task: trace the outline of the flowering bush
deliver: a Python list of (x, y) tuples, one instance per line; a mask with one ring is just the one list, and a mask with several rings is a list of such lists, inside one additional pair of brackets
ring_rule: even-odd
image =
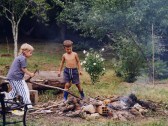
[(104, 50), (104, 49), (103, 47), (100, 51), (99, 49), (99, 52), (97, 52), (92, 49), (91, 48), (88, 52), (84, 50), (83, 52), (85, 55), (85, 59), (82, 63), (81, 61), (81, 65), (83, 65), (86, 72), (88, 72), (88, 73), (90, 76), (92, 83), (92, 84), (96, 83), (99, 79), (99, 77), (105, 74), (104, 59), (103, 57), (102, 59), (102, 54), (101, 54)]

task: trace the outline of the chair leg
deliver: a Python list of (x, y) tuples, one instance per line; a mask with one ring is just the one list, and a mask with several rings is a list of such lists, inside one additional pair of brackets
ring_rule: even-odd
[(4, 111), (3, 113), (3, 126), (7, 125), (6, 124), (6, 115)]
[(2, 110), (3, 122), (3, 126), (7, 125), (6, 124), (6, 112), (4, 100), (4, 95), (0, 94), (0, 99)]
[(26, 104), (24, 107), (24, 109), (23, 122), (23, 126), (26, 126), (26, 116), (28, 108)]

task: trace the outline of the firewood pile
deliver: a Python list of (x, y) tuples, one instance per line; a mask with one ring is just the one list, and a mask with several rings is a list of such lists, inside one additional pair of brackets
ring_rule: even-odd
[(37, 109), (29, 114), (35, 115), (33, 114), (40, 114), (53, 113), (59, 116), (78, 117), (89, 120), (92, 119), (97, 119), (103, 117), (107, 117), (116, 120), (120, 120), (124, 121), (132, 119), (136, 117), (143, 117), (145, 113), (146, 113), (151, 110), (154, 110), (155, 112), (156, 106), (151, 102), (139, 100), (137, 98), (134, 94), (130, 94), (129, 96), (115, 97), (116, 96), (109, 98), (103, 98), (99, 97), (93, 98), (86, 98), (83, 100), (77, 99), (79, 98), (69, 97), (70, 98), (66, 101), (58, 101), (60, 102), (49, 101), (48, 103), (37, 105), (34, 107)]

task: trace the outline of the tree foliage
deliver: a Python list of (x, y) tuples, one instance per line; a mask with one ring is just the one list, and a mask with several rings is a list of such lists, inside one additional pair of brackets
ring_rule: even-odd
[(158, 1), (156, 0), (147, 0), (149, 1), (143, 0), (142, 1), (136, 0), (94, 0), (96, 1), (88, 0), (84, 1), (76, 0), (73, 2), (68, 2), (64, 7), (64, 9), (60, 15), (60, 20), (65, 22), (69, 24), (69, 25), (77, 30), (83, 31), (82, 32), (82, 34), (87, 35), (99, 38), (103, 38), (107, 33), (112, 32), (112, 33), (117, 32), (125, 32), (124, 28), (125, 29), (128, 29), (134, 32), (138, 34), (141, 34), (145, 32), (151, 32), (151, 25), (153, 22), (154, 26), (158, 26), (158, 30), (162, 27), (163, 29), (163, 26), (167, 26), (167, 9), (168, 2), (165, 0)]
[[(130, 40), (130, 43), (134, 42), (132, 49), (132, 53), (134, 48), (138, 49), (144, 59), (147, 63), (147, 65), (150, 74), (152, 69), (151, 66), (151, 61), (152, 55), (150, 47), (147, 45), (151, 45), (152, 39), (151, 35), (152, 33), (152, 24), (154, 27), (154, 36), (162, 36), (166, 35), (166, 31), (168, 24), (168, 0), (140, 0), (142, 1), (136, 0), (93, 0), (95, 1), (89, 0), (82, 1), (78, 0), (74, 0), (73, 2), (68, 2), (64, 7), (64, 8), (59, 17), (59, 21), (67, 23), (71, 27), (75, 29), (80, 32), (84, 36), (91, 36), (98, 39), (100, 41), (105, 43), (103, 37), (104, 39), (106, 35), (111, 41), (110, 45), (111, 44), (116, 45), (113, 43), (123, 43), (120, 38)], [(161, 47), (155, 44), (156, 51), (157, 50)], [(129, 46), (125, 46), (126, 50), (129, 50)], [(156, 55), (162, 53), (157, 51), (155, 54)], [(158, 40), (160, 45), (162, 44), (159, 38)], [(119, 48), (122, 50), (123, 48)], [(119, 59), (121, 58), (116, 58)]]
[(18, 49), (18, 30), (19, 24), (22, 18), (26, 13), (27, 12), (31, 10), (32, 12), (33, 13), (44, 18), (47, 6), (46, 7), (47, 3), (46, 4), (45, 0), (33, 0), (35, 1), (29, 0), (1, 0), (0, 3), (0, 7), (2, 10), (0, 13), (6, 17), (11, 24), (12, 28), (12, 31), (14, 43), (14, 57), (18, 56), (17, 55)]

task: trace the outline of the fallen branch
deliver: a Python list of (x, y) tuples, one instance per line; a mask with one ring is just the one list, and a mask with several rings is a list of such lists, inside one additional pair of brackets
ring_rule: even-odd
[(45, 108), (35, 108), (38, 109), (34, 112), (41, 112), (42, 110), (46, 110), (56, 107), (58, 107), (58, 105), (53, 105), (49, 106)]
[(68, 92), (69, 94), (75, 97), (80, 99), (81, 100), (83, 99), (79, 97), (69, 91), (66, 90), (61, 88), (48, 85), (42, 84), (35, 82), (30, 81), (28, 82), (36, 85), (45, 87), (54, 89), (58, 89), (59, 90)]
[(44, 114), (53, 113), (53, 111), (49, 110), (43, 110), (39, 111), (37, 113), (37, 111), (30, 113), (30, 115), (35, 114)]

